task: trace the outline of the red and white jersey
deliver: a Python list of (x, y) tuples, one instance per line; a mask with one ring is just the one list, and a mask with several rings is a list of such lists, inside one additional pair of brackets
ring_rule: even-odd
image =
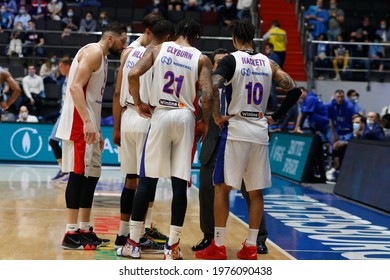
[(193, 47), (186, 47), (179, 45), (174, 42), (166, 42), (161, 45), (161, 48), (152, 68), (153, 70), (153, 79), (150, 97), (150, 104), (158, 108), (172, 109), (185, 108), (195, 112), (194, 102), (197, 96), (197, 89), (196, 87), (198, 79), (198, 65), (201, 52), (197, 49)]
[[(70, 92), (70, 86), (72, 85), (78, 64), (78, 57), (81, 50), (88, 46), (95, 45), (101, 48), (96, 42), (91, 44), (87, 45), (78, 51), (71, 65), (66, 91), (66, 96), (60, 119), (60, 120), (56, 136), (61, 139), (76, 141), (83, 136), (83, 122), (74, 104), (72, 96)], [(100, 127), (102, 100), (107, 79), (107, 57), (103, 56), (103, 52), (102, 50), (101, 63), (99, 69), (92, 73), (88, 81), (85, 85), (83, 89), (88, 112), (90, 116), (91, 120), (98, 131)]]
[(234, 74), (231, 80), (227, 82), (227, 86), (231, 85), (231, 93), (226, 95), (232, 95), (227, 99), (231, 99), (228, 106), (228, 114), (235, 116), (229, 119), (228, 134), (228, 139), (232, 140), (245, 141), (268, 145), (268, 124), (265, 115), (268, 100), (270, 93), (272, 82), (272, 71), (269, 60), (267, 57), (260, 53), (252, 55), (246, 52), (240, 51), (232, 53), (236, 62), (236, 66)]
[[(129, 91), (128, 74), (130, 71), (138, 61), (143, 55), (146, 49), (145, 47), (141, 46), (131, 50), (127, 58), (123, 67), (122, 74), (121, 90), (120, 97), (120, 103), (122, 107), (124, 107), (130, 104), (134, 104), (133, 98), (130, 93)], [(143, 102), (147, 101), (147, 96), (145, 100), (145, 98), (142, 93), (143, 92), (140, 87), (140, 95), (141, 99)], [(142, 87), (142, 84), (140, 80), (141, 85)]]

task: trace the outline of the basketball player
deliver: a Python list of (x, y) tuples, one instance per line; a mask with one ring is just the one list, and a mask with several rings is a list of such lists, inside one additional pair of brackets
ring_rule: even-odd
[[(225, 57), (220, 61), (217, 69), (213, 74), (214, 97), (213, 117), (221, 127), (226, 121), (220, 116), (219, 107), (218, 89), (224, 82), (228, 85), (226, 89), (230, 119), (225, 125), (221, 133), (214, 176), (215, 194), (214, 206), (215, 228), (212, 243), (205, 249), (194, 253), (196, 257), (202, 259), (227, 259), (224, 241), (226, 230), (226, 224), (229, 213), (229, 193), (232, 188), (240, 189), (243, 178), (250, 198), (249, 213), (249, 232), (241, 250), (237, 254), (237, 258), (257, 260), (257, 250), (256, 241), (263, 212), (263, 189), (271, 186), (271, 175), (268, 154), (268, 123), (274, 123), (292, 107), (298, 99), (301, 93), (290, 76), (286, 73), (274, 62), (263, 55), (254, 52), (252, 45), (256, 27), (246, 20), (235, 20), (228, 28), (232, 33), (233, 44), (237, 51)], [(288, 91), (285, 101), (278, 110), (270, 117), (265, 117), (265, 112), (273, 78), (281, 88)]]
[(125, 48), (126, 38), (126, 26), (116, 23), (111, 23), (104, 28), (99, 42), (89, 44), (81, 48), (76, 55), (71, 65), (66, 92), (66, 96), (56, 136), (63, 140), (63, 163), (62, 167), (64, 172), (70, 173), (65, 195), (67, 210), (67, 220), (66, 231), (62, 243), (63, 249), (78, 249), (95, 250), (98, 246), (107, 245), (110, 241), (106, 239), (100, 239), (93, 231), (90, 220), (91, 210), (95, 189), (101, 173), (101, 153), (104, 143), (100, 129), (102, 98), (107, 78), (107, 54), (112, 53), (119, 53)]
[[(143, 148), (150, 123), (150, 119), (140, 117), (134, 106), (133, 98), (129, 92), (128, 81), (128, 73), (142, 56), (146, 49), (145, 47), (141, 46), (132, 50), (127, 57), (125, 65), (123, 69), (123, 79), (121, 89), (121, 105), (127, 108), (122, 115), (121, 128), (121, 154), (123, 157), (121, 160), (121, 170), (127, 174), (127, 182), (132, 181), (131, 187), (134, 189), (125, 187), (122, 193), (122, 198), (126, 197), (123, 193), (130, 193), (132, 197), (127, 197), (127, 201), (121, 201), (121, 216), (126, 219), (121, 221), (121, 225), (120, 230), (127, 228), (127, 232), (119, 232), (115, 244), (115, 248), (117, 249), (125, 245), (129, 234), (129, 224), (136, 187), (136, 180), (139, 173)], [(147, 47), (152, 47), (167, 41), (175, 36), (175, 29), (173, 24), (165, 20), (156, 23), (152, 28), (153, 40)], [(163, 253), (165, 239), (162, 244), (158, 242), (152, 237), (148, 237), (148, 232), (146, 237), (141, 238), (141, 248), (143, 252)], [(150, 91), (150, 86), (152, 82), (152, 71), (150, 70), (140, 77), (141, 88), (140, 93), (142, 102), (148, 103)], [(154, 202), (154, 194), (149, 198)], [(122, 226), (127, 223), (127, 227)]]
[[(64, 186), (67, 182), (69, 178), (69, 173), (62, 172), (62, 150), (60, 144), (61, 139), (57, 138), (56, 135), (60, 118), (59, 116), (54, 126), (49, 140), (49, 144), (51, 147), (60, 169), (56, 176), (51, 179), (51, 183), (58, 186)], [(61, 91), (62, 98), (61, 102), (61, 106), (63, 106), (65, 98), (66, 93), (66, 89), (70, 67), (72, 62), (71, 58), (65, 57), (67, 58), (63, 58), (59, 61), (58, 68), (59, 71), (65, 78)]]
[[(169, 240), (165, 243), (164, 254), (164, 259), (173, 260), (179, 260), (183, 258), (179, 245), (187, 204), (187, 188), (191, 173), (192, 154), (195, 132), (195, 119), (197, 99), (197, 90), (196, 85), (198, 81), (203, 93), (202, 99), (204, 112), (203, 119), (199, 121), (197, 134), (205, 135), (211, 110), (212, 98), (211, 70), (212, 66), (210, 59), (193, 46), (200, 33), (200, 26), (191, 19), (187, 18), (179, 23), (176, 34), (179, 38), (174, 42), (167, 42), (147, 50), (144, 55), (129, 73), (129, 87), (134, 99), (134, 105), (141, 116), (151, 117), (151, 123), (144, 149), (139, 181), (134, 201), (130, 227), (130, 237), (124, 247), (118, 249), (117, 255), (125, 256), (133, 258), (140, 258), (139, 242), (142, 235), (143, 222), (148, 206), (149, 197), (154, 194), (158, 178), (171, 177), (173, 195), (171, 207), (171, 222)], [(153, 72), (153, 79), (149, 101), (151, 106), (155, 107), (152, 117), (148, 105), (142, 102), (140, 95), (140, 86), (139, 77), (151, 68)]]
[[(113, 100), (113, 116), (114, 122), (113, 141), (119, 148), (119, 160), (121, 164), (121, 171), (126, 174), (125, 185), (121, 193), (120, 208), (120, 220), (119, 231), (116, 238), (114, 248), (117, 249), (125, 245), (128, 237), (130, 227), (129, 224), (135, 191), (137, 186), (137, 180), (138, 168), (134, 169), (133, 166), (139, 166), (139, 161), (137, 165), (137, 156), (133, 153), (129, 155), (129, 146), (121, 141), (123, 136), (128, 134), (121, 130), (123, 125), (126, 131), (134, 135), (134, 131), (127, 131), (133, 127), (127, 122), (122, 123), (122, 118), (128, 120), (133, 109), (131, 107), (133, 102), (128, 90), (128, 81), (127, 74), (130, 69), (130, 64), (134, 65), (142, 55), (144, 48), (138, 57), (134, 57), (128, 62), (129, 55), (135, 48), (144, 47), (152, 43), (153, 36), (152, 29), (154, 25), (164, 19), (160, 14), (152, 13), (145, 16), (143, 20), (144, 33), (137, 40), (133, 42), (122, 52), (121, 59), (121, 63), (118, 72)], [(145, 225), (146, 224), (150, 229), (145, 233), (155, 241), (159, 241), (165, 243), (167, 237), (158, 231), (157, 228), (151, 226), (152, 222), (152, 209), (154, 196), (150, 203)], [(137, 127), (143, 127), (146, 131), (150, 123), (144, 119), (143, 125)], [(137, 143), (144, 141), (143, 135)], [(128, 102), (127, 97), (131, 98)], [(141, 150), (137, 152), (142, 152), (142, 148)]]
[[(0, 67), (0, 107), (1, 105), (0, 112), (0, 116), (15, 102), (20, 95), (21, 93), (21, 89), (19, 85), (14, 79), (12, 75), (7, 71)], [(3, 92), (4, 84), (7, 83), (9, 87), (12, 91), (12, 96), (6, 99), (8, 100), (4, 100)]]

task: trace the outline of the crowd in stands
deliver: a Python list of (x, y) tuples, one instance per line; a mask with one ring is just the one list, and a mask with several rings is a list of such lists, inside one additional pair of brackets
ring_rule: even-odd
[[(344, 10), (338, 6), (337, 0), (324, 1), (322, 0), (317, 0), (315, 5), (310, 5), (306, 10), (304, 14), (304, 18), (311, 37), (316, 40), (323, 41), (335, 41), (357, 43), (359, 44), (345, 44), (339, 45), (335, 44), (319, 43), (315, 45), (313, 53), (315, 72), (315, 78), (322, 80), (327, 76), (335, 80), (367, 80), (367, 71), (377, 72), (380, 81), (384, 82), (384, 75), (383, 71), (385, 66), (390, 66), (390, 62), (384, 59), (390, 57), (389, 50), (384, 48), (381, 44), (390, 42), (390, 30), (387, 25), (387, 18), (373, 18), (369, 15), (362, 14), (356, 16), (361, 17), (361, 22), (350, 27), (346, 27), (346, 23), (351, 20)], [(329, 6), (325, 7), (324, 2), (329, 3)], [(364, 43), (378, 43), (368, 45)], [(333, 68), (333, 73), (328, 71)], [(366, 70), (366, 72), (362, 71), (358, 70)]]

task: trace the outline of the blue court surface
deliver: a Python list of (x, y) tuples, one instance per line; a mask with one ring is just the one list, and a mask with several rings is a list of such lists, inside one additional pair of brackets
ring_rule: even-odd
[[(273, 186), (264, 192), (265, 206), (265, 214), (269, 240), (298, 260), (336, 260), (351, 259), (355, 260), (364, 259), (390, 259), (390, 215), (365, 206), (335, 195), (317, 191), (310, 187), (305, 187), (273, 176), (272, 180)], [(230, 198), (230, 211), (246, 223), (249, 222), (245, 202), (239, 191), (232, 191)]]

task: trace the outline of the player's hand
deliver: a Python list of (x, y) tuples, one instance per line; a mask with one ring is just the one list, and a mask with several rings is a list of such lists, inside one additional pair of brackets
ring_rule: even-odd
[(195, 125), (195, 139), (197, 143), (200, 140), (202, 143), (207, 134), (208, 130), (208, 122), (206, 122), (202, 119), (198, 121), (197, 121)]
[(1, 107), (4, 109), (2, 110), (7, 110), (9, 107), (6, 102), (1, 102)]
[(115, 130), (115, 128), (112, 135), (112, 137), (114, 144), (118, 146), (119, 148), (121, 145), (121, 135), (119, 130)]
[(276, 121), (270, 116), (265, 116), (267, 119), (268, 124), (271, 125), (276, 124)]
[(83, 128), (85, 140), (87, 144), (93, 144), (97, 142), (97, 133), (95, 129), (95, 128), (90, 120), (85, 122), (84, 121), (84, 126)]
[(141, 104), (137, 106), (135, 106), (136, 109), (140, 116), (146, 118), (151, 118), (152, 112), (151, 114), (151, 110), (149, 106), (150, 105), (144, 104), (146, 103), (141, 102)]
[(228, 116), (222, 116), (214, 117), (214, 121), (219, 128), (222, 129), (227, 121), (232, 117), (235, 115), (230, 115)]

